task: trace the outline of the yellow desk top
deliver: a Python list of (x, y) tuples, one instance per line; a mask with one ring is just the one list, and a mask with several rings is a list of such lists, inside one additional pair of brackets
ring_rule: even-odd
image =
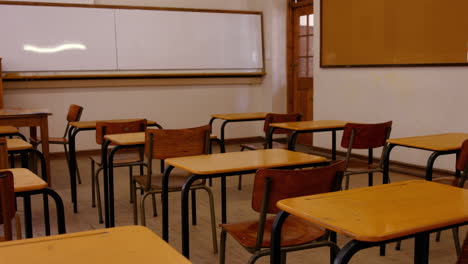
[(184, 257), (159, 237), (150, 230), (145, 227), (139, 226), (125, 226), (121, 227), (96, 230), (60, 235), (5, 242), (0, 243), (0, 254), (2, 257), (2, 263), (28, 264), (32, 263), (39, 264), (65, 264), (110, 263), (117, 264), (140, 263), (146, 263), (183, 264), (192, 263)]
[(3, 108), (5, 109), (0, 109), (0, 116), (12, 116), (27, 115), (44, 114), (51, 115), (51, 113), (46, 109), (36, 109), (16, 108)]
[(265, 118), (268, 113), (264, 112), (255, 112), (253, 113), (241, 113), (221, 114), (213, 114), (210, 116), (216, 118), (220, 119), (233, 121), (238, 120), (248, 120), (261, 119), (265, 119)]
[[(70, 124), (73, 128), (74, 127), (83, 129), (96, 128), (96, 123), (99, 122), (129, 122), (144, 119), (142, 118), (140, 119), (122, 119), (102, 120), (84, 121), (70, 122)], [(147, 125), (153, 125), (157, 124), (157, 122), (149, 120), (147, 120)]]
[(0, 134), (9, 134), (18, 133), (19, 131), (16, 127), (12, 126), (0, 126)]
[(468, 190), (432, 182), (420, 180), (409, 181), (323, 194), (282, 200), (277, 203), (278, 208), (326, 228), (346, 235), (359, 241), (377, 242), (400, 237), (468, 221)]
[(13, 173), (14, 183), (14, 188), (15, 192), (20, 192), (38, 190), (49, 187), (48, 186), (48, 184), (41, 178), (37, 175), (32, 172), (28, 169), (22, 168), (14, 168), (10, 169), (4, 169), (0, 170), (0, 171), (4, 171), (7, 170), (12, 172)]
[(333, 129), (336, 128), (344, 128), (344, 126), (349, 122), (344, 121), (334, 120), (315, 120), (311, 121), (303, 121), (293, 122), (277, 123), (273, 123), (269, 125), (272, 127), (276, 127), (285, 129), (298, 131), (311, 130)]
[[(144, 144), (145, 142), (145, 132), (138, 132), (136, 133), (130, 133), (116, 134), (108, 135), (104, 136), (105, 139), (111, 141), (112, 144), (117, 145), (125, 146), (126, 145), (133, 145)], [(217, 135), (211, 135), (210, 138), (215, 140), (216, 136)]]
[(468, 139), (468, 133), (448, 133), (444, 134), (429, 135), (412, 137), (390, 139), (386, 141), (389, 143), (394, 144), (402, 146), (412, 147), (422, 149), (436, 151), (447, 151), (460, 149), (462, 144), (464, 140)]
[(166, 163), (173, 166), (190, 172), (194, 174), (205, 175), (260, 169), (263, 168), (272, 168), (286, 166), (292, 166), (324, 162), (328, 160), (323, 157), (297, 152), (281, 149), (266, 149), (262, 150), (258, 150), (238, 152), (221, 153), (206, 155), (191, 156), (187, 157), (171, 158), (165, 160)]
[(14, 150), (22, 150), (31, 149), (33, 148), (31, 144), (26, 141), (25, 141), (22, 139), (16, 138), (12, 138), (14, 139), (7, 138), (6, 140), (7, 148), (9, 151)]

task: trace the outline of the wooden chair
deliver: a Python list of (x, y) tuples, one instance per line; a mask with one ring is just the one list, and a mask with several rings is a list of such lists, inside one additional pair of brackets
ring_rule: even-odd
[[(387, 145), (386, 141), (390, 137), (392, 121), (387, 121), (389, 122), (374, 124), (369, 124), (347, 123), (345, 126), (341, 143), (342, 147), (347, 149), (345, 161), (345, 171), (344, 176), (346, 177), (345, 190), (349, 189), (349, 176), (359, 174), (368, 174), (368, 186), (373, 186), (373, 172), (383, 172), (383, 159), (381, 158), (379, 164), (374, 164), (373, 157), (373, 149), (376, 148), (383, 147), (382, 156)], [(355, 167), (350, 165), (350, 160), (353, 149), (368, 149), (368, 164), (364, 167)]]
[[(288, 114), (282, 114), (270, 113), (266, 115), (263, 130), (265, 134), (265, 142), (261, 143), (257, 143), (243, 144), (240, 145), (242, 152), (246, 149), (251, 150), (267, 149), (267, 138), (266, 136), (268, 132), (271, 123), (295, 122), (301, 120), (301, 114), (294, 113)], [(289, 145), (277, 141), (273, 141), (273, 148), (287, 149)], [(291, 131), (286, 130), (282, 129), (277, 129), (274, 131), (274, 135), (288, 135)], [(239, 175), (238, 190), (242, 190), (242, 175)]]
[[(268, 213), (275, 214), (280, 211), (276, 206), (277, 201), (288, 198), (336, 191), (340, 189), (343, 175), (344, 165), (344, 161), (338, 161), (329, 166), (318, 168), (298, 170), (285, 170), (263, 169), (256, 172), (252, 200), (252, 209), (260, 213), (258, 220), (235, 223), (221, 224), (222, 229), (221, 234), (219, 264), (225, 264), (226, 233), (228, 233), (248, 251), (253, 254), (247, 263), (252, 264), (259, 258), (263, 256), (270, 255), (270, 249), (271, 229), (275, 217), (266, 218)], [(282, 235), (282, 248), (283, 260), (285, 260), (287, 252), (323, 246), (328, 246), (332, 252), (336, 253), (339, 249), (336, 244), (329, 241), (329, 232), (315, 225), (296, 216), (290, 215), (284, 224)]]
[(16, 229), (16, 233), (17, 239), (22, 239), (21, 223), (18, 215), (16, 211), (16, 202), (14, 189), (13, 176), (12, 172), (8, 171), (1, 171), (0, 174), (0, 224), (3, 224), (3, 228), (4, 236), (0, 237), (0, 241), (7, 241), (12, 240), (12, 219), (15, 218)]
[[(145, 144), (145, 155), (147, 167), (147, 174), (133, 177), (132, 186), (132, 191), (134, 203), (133, 206), (134, 220), (134, 224), (138, 224), (138, 218), (136, 193), (138, 189), (145, 192), (140, 199), (140, 210), (141, 224), (146, 226), (145, 215), (145, 200), (149, 195), (153, 195), (162, 192), (162, 174), (153, 172), (152, 159), (164, 160), (170, 158), (190, 156), (206, 154), (209, 152), (210, 138), (210, 125), (184, 129), (148, 129), (146, 133)], [(214, 204), (213, 195), (210, 188), (205, 185), (205, 180), (200, 180), (193, 183), (191, 187), (193, 199), (195, 190), (202, 189), (206, 191), (209, 197), (213, 245), (214, 252), (217, 253), (217, 245)], [(178, 192), (182, 190), (182, 186), (191, 174), (183, 170), (175, 169), (170, 173), (169, 184), (169, 192)], [(193, 207), (195, 204), (194, 200), (192, 200)]]
[[(63, 145), (68, 167), (70, 167), (70, 160), (67, 146), (69, 143), (67, 136), (70, 128), (70, 122), (76, 122), (80, 120), (82, 113), (83, 109), (84, 108), (78, 105), (72, 104), (69, 107), (69, 108), (66, 120), (67, 120), (67, 124), (64, 133), (62, 137), (49, 137), (49, 144)], [(41, 142), (41, 138), (29, 138), (35, 149)], [(75, 166), (77, 175), (78, 183), (81, 184), (81, 179), (78, 167), (79, 166)]]
[[(105, 142), (104, 135), (128, 133), (145, 132), (147, 125), (147, 120), (144, 119), (126, 122), (112, 122), (114, 121), (100, 122), (96, 122), (96, 143), (101, 146)], [(92, 207), (96, 207), (96, 195), (97, 197), (99, 219), (99, 223), (103, 223), (102, 209), (101, 200), (99, 180), (99, 174), (102, 170), (103, 158), (108, 158), (100, 155), (90, 156), (91, 164)], [(140, 166), (140, 172), (142, 172), (142, 160), (143, 162), (141, 151), (135, 151), (137, 152), (119, 153), (114, 156), (113, 165), (115, 167), (129, 167), (129, 190), (130, 202), (133, 202), (132, 189), (131, 187), (133, 174), (133, 166)], [(153, 198), (154, 209), (155, 211), (155, 201)], [(97, 171), (96, 166), (98, 166)]]

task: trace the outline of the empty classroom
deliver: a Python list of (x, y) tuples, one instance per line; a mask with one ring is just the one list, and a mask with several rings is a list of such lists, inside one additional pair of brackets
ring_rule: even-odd
[(468, 191), (464, 187), (468, 169), (468, 124), (464, 123), (463, 106), (468, 95), (463, 86), (467, 82), (468, 20), (465, 16), (468, 4), (461, 0), (445, 6), (430, 0), (403, 1), (369, 0), (178, 0), (53, 0), (23, 1), (0, 1), (1, 36), (0, 55), (0, 242), (0, 257), (5, 263), (64, 263), (128, 263), (140, 260), (155, 263), (467, 263)]

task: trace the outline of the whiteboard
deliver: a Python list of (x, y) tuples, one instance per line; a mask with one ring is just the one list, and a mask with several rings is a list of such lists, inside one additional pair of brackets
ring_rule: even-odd
[(35, 3), (33, 4), (0, 2), (0, 34), (3, 38), (0, 42), (0, 55), (3, 59), (4, 76), (14, 78), (31, 78), (35, 76), (66, 78), (62, 76), (89, 75), (136, 74), (188, 74), (263, 73), (262, 13), (258, 12), (234, 11), (189, 10), (170, 8), (160, 8), (74, 4)]
[(246, 14), (191, 12), (140, 10), (116, 10), (118, 70), (145, 70), (149, 69), (164, 70), (176, 69), (180, 70), (203, 69), (258, 69), (263, 67), (262, 48), (261, 19), (260, 15)]
[(0, 55), (3, 59), (4, 71), (39, 71), (102, 70), (117, 69), (116, 59), (114, 13), (112, 9), (102, 9), (71, 7), (64, 7), (0, 5), (0, 34), (3, 38), (0, 42)]

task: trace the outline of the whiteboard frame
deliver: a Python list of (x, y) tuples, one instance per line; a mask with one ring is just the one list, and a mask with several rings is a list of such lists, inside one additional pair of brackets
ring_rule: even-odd
[(76, 71), (44, 72), (20, 72), (2, 73), (3, 80), (19, 81), (30, 80), (52, 80), (83, 79), (114, 79), (157, 78), (207, 78), (214, 77), (218, 78), (223, 77), (249, 77), (262, 76), (266, 75), (265, 68), (265, 55), (264, 32), (263, 12), (259, 11), (232, 10), (212, 9), (183, 8), (163, 7), (136, 6), (118, 5), (99, 5), (91, 4), (57, 3), (33, 2), (7, 1), (0, 1), (0, 5), (40, 6), (63, 7), (95, 8), (106, 9), (150, 10), (171, 11), (217, 13), (248, 14), (259, 15), (261, 22), (261, 37), (262, 45), (261, 49), (262, 53), (262, 68), (258, 71), (245, 71), (233, 72), (220, 70), (206, 71), (171, 72), (151, 71), (146, 71), (142, 72), (136, 71), (87, 71), (80, 72)]

